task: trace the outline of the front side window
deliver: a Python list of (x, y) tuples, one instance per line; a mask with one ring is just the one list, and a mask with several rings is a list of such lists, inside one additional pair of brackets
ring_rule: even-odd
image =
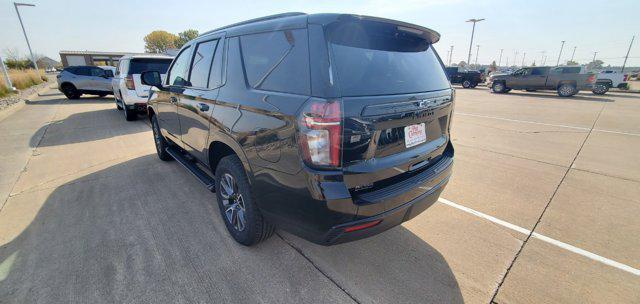
[(99, 68), (91, 68), (90, 71), (91, 76), (93, 76), (100, 77), (105, 76), (105, 71)]
[(258, 89), (306, 95), (310, 94), (310, 82), (307, 33), (305, 29), (279, 31), (241, 36), (241, 43), (242, 56), (248, 82), (251, 87)]
[(189, 82), (187, 80), (187, 69), (189, 65), (191, 52), (190, 47), (183, 49), (182, 51), (174, 61), (173, 65), (170, 70), (167, 78), (169, 85), (180, 86), (189, 86)]
[(210, 71), (212, 65), (214, 54), (216, 50), (218, 44), (218, 40), (213, 40), (209, 41), (203, 42), (197, 44), (193, 58), (193, 62), (191, 68), (191, 72), (190, 81), (192, 86), (195, 87), (204, 88), (208, 87)]

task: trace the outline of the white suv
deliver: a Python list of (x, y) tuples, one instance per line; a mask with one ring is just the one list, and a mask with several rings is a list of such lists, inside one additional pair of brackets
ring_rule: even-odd
[(115, 99), (118, 110), (124, 110), (124, 114), (127, 121), (131, 121), (136, 119), (138, 113), (146, 113), (147, 100), (150, 87), (142, 84), (140, 77), (141, 73), (147, 71), (158, 71), (164, 79), (167, 70), (174, 57), (157, 55), (126, 55), (121, 58), (114, 77), (112, 81), (112, 85)]

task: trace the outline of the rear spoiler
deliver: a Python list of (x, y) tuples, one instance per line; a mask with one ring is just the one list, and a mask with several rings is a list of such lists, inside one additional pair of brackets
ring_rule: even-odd
[(339, 22), (363, 20), (379, 22), (397, 25), (399, 30), (413, 33), (423, 38), (431, 44), (437, 43), (440, 39), (440, 34), (434, 30), (421, 26), (413, 24), (395, 20), (371, 16), (348, 14), (315, 14), (309, 16), (308, 21), (311, 24), (319, 24), (324, 26), (334, 22)]

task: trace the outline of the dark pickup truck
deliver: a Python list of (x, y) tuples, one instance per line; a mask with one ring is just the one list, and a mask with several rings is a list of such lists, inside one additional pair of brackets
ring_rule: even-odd
[(591, 90), (596, 79), (595, 74), (578, 74), (568, 70), (565, 71), (566, 67), (526, 67), (517, 70), (509, 74), (493, 74), (489, 79), (493, 93), (506, 93), (513, 89), (520, 89), (529, 91), (542, 90), (556, 90), (561, 97), (569, 97), (575, 95), (581, 90)]
[(445, 70), (448, 78), (452, 84), (461, 84), (465, 88), (474, 88), (480, 83), (484, 81), (482, 75), (479, 71), (475, 71), (465, 70), (458, 67), (446, 67)]

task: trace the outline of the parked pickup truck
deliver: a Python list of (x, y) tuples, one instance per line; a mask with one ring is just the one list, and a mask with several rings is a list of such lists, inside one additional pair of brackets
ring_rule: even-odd
[(489, 79), (493, 93), (506, 93), (513, 89), (520, 89), (529, 91), (542, 90), (556, 90), (561, 97), (569, 97), (575, 95), (581, 90), (591, 90), (596, 79), (595, 74), (580, 74), (569, 70), (565, 71), (566, 67), (526, 67), (517, 70), (509, 74), (493, 74)]
[(622, 89), (628, 89), (628, 82), (629, 75), (615, 71), (607, 70), (599, 72), (596, 76), (596, 84), (594, 85), (593, 92), (595, 94), (602, 95), (606, 93), (611, 87)]
[(482, 74), (478, 71), (472, 71), (463, 69), (459, 67), (446, 67), (445, 69), (447, 76), (452, 84), (461, 84), (465, 88), (476, 88), (477, 84), (483, 82)]

